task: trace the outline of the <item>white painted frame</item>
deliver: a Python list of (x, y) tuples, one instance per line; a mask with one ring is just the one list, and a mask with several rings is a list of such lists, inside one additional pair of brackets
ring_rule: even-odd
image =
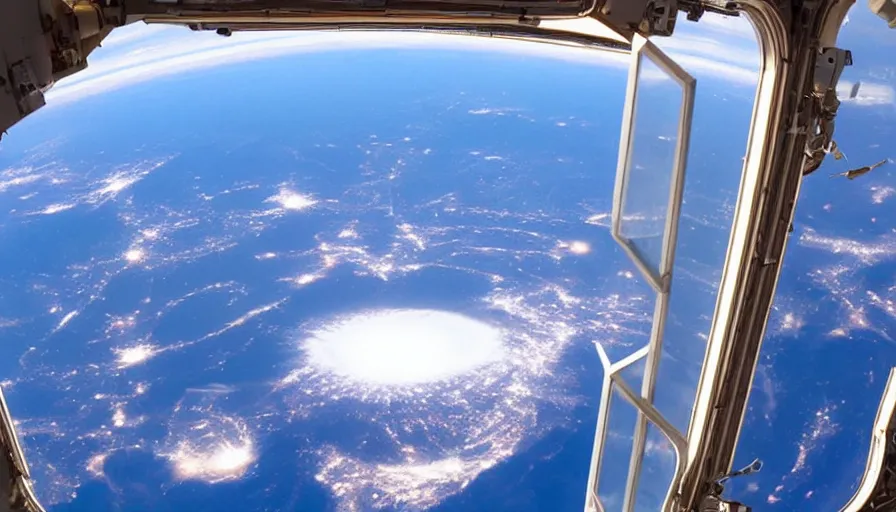
[[(642, 452), (648, 422), (653, 424), (670, 442), (676, 457), (675, 471), (664, 501), (663, 511), (671, 510), (672, 502), (682, 476), (688, 447), (686, 439), (648, 400), (641, 396), (626, 383), (621, 375), (622, 371), (636, 362), (648, 356), (650, 347), (645, 346), (623, 359), (615, 363), (611, 363), (603, 347), (597, 344), (596, 348), (604, 370), (600, 409), (598, 415), (585, 507), (585, 511), (607, 512), (600, 500), (598, 486), (602, 463), (603, 450), (606, 443), (608, 421), (610, 412), (609, 408), (614, 390), (637, 409), (639, 420), (632, 446), (632, 457), (635, 458), (639, 427), (643, 422), (643, 431), (640, 435)], [(633, 476), (630, 470), (627, 480), (624, 498), (623, 510), (629, 511), (634, 510), (634, 494), (637, 488), (637, 476)]]
[[(651, 334), (647, 345), (620, 361), (612, 364), (603, 348), (595, 344), (604, 370), (604, 376), (585, 505), (585, 511), (606, 512), (600, 500), (598, 489), (613, 390), (617, 391), (638, 410), (622, 510), (626, 512), (633, 512), (643, 459), (648, 423), (652, 423), (669, 440), (675, 451), (676, 461), (675, 471), (664, 501), (663, 511), (670, 511), (683, 474), (688, 452), (687, 440), (653, 405), (656, 376), (662, 351), (662, 343), (668, 306), (688, 152), (696, 84), (696, 80), (643, 36), (635, 34), (633, 41), (621, 135), (612, 213), (611, 235), (623, 249), (656, 293)], [(659, 267), (654, 268), (640, 256), (631, 241), (621, 235), (623, 209), (632, 157), (632, 138), (634, 134), (641, 61), (646, 56), (681, 86), (682, 94), (676, 142)], [(621, 371), (644, 357), (646, 361), (640, 394), (636, 393), (621, 376)]]
[[(623, 114), (612, 214), (612, 236), (625, 251), (657, 293), (668, 293), (675, 248), (689, 144), (696, 80), (646, 38), (636, 34), (633, 40), (625, 103)], [(623, 199), (626, 195), (632, 154), (632, 139), (634, 135), (638, 87), (642, 56), (647, 57), (682, 87), (682, 98), (669, 195), (661, 258), (659, 269), (651, 269), (648, 263), (641, 259), (631, 242), (621, 235)]]

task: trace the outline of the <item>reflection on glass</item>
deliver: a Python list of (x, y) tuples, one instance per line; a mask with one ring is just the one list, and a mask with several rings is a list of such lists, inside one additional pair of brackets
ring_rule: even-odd
[(605, 442), (602, 460), (603, 464), (598, 479), (598, 496), (606, 512), (619, 511), (623, 510), (624, 496), (628, 473), (628, 465), (631, 458), (634, 432), (638, 413), (634, 406), (626, 400), (614, 389), (610, 400)]
[(622, 195), (620, 232), (651, 271), (660, 277), (664, 235), (675, 163), (675, 150), (677, 142), (683, 93), (681, 86), (650, 59), (646, 53), (641, 53), (637, 92), (632, 120), (631, 139), (626, 173), (627, 177)]
[[(662, 353), (656, 373), (656, 384), (653, 399), (655, 407), (666, 417), (675, 428), (684, 433), (688, 431), (694, 402), (703, 362), (703, 354), (700, 350), (705, 348), (705, 341), (699, 334), (693, 332), (700, 318), (686, 324), (676, 322), (679, 318), (686, 317), (682, 312), (686, 306), (692, 307), (701, 298), (696, 296), (702, 290), (692, 290), (682, 291), (680, 286), (673, 291), (670, 310), (674, 307), (678, 311), (669, 314), (671, 321), (667, 322), (662, 347)], [(688, 299), (692, 302), (686, 305), (682, 303)], [(698, 313), (691, 313), (689, 317), (696, 317)]]
[(648, 423), (644, 447), (643, 460), (638, 485), (635, 492), (634, 511), (654, 511), (661, 510), (675, 472), (676, 456), (673, 444), (667, 439), (655, 425)]

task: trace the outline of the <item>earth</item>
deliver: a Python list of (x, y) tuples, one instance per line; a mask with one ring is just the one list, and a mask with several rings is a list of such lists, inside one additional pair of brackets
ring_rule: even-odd
[[(117, 30), (92, 59), (90, 68), (53, 88), (45, 108), (12, 129), (0, 145), (0, 325), (7, 357), (0, 359), (0, 375), (43, 505), (50, 510), (579, 510), (583, 506), (602, 377), (595, 342), (617, 360), (644, 346), (650, 330), (654, 293), (608, 233), (628, 60), (600, 52), (446, 35), (360, 33), (238, 34), (226, 39), (176, 28), (138, 25)], [(894, 353), (890, 330), (896, 318), (893, 170), (886, 166), (854, 183), (826, 178), (848, 164), (831, 159), (806, 180), (738, 451), (737, 463), (760, 457), (767, 464), (760, 474), (731, 481), (731, 494), (758, 509), (834, 509), (848, 499), (862, 474), (873, 417)], [(671, 302), (655, 406), (686, 433), (730, 231), (756, 81), (756, 43), (745, 20), (706, 17), (700, 24), (679, 23), (678, 38), (657, 42), (699, 80)], [(862, 33), (885, 34), (887, 26), (858, 8), (842, 39), (857, 57), (842, 86), (861, 80), (860, 93), (841, 107), (836, 138), (854, 167), (885, 159), (894, 129), (894, 71), (872, 55)], [(601, 495), (611, 507), (629, 463), (631, 407), (615, 405), (605, 466), (613, 468)], [(648, 446), (638, 510), (656, 509), (656, 484), (668, 485), (675, 457), (659, 435)], [(651, 143), (645, 158), (664, 154), (675, 135)], [(711, 45), (722, 36), (733, 38), (732, 51), (720, 58)], [(638, 115), (655, 124), (665, 106), (658, 101)]]

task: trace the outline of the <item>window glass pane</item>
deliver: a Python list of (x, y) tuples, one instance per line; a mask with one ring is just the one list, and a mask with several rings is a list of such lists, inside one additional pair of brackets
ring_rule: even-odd
[(602, 465), (601, 472), (598, 477), (598, 495), (604, 507), (605, 512), (621, 511), (623, 506), (625, 489), (628, 475), (628, 468), (631, 457), (634, 431), (638, 413), (634, 406), (623, 397), (614, 389), (611, 396), (606, 435), (602, 459)]
[(656, 277), (661, 275), (662, 248), (674, 168), (675, 149), (677, 144), (683, 93), (681, 85), (664, 71), (645, 53), (640, 53), (640, 65), (631, 131), (625, 182), (621, 200), (620, 234)]
[(662, 509), (667, 494), (675, 472), (676, 460), (676, 454), (673, 445), (654, 424), (648, 422), (640, 476), (635, 495), (635, 511), (654, 512)]

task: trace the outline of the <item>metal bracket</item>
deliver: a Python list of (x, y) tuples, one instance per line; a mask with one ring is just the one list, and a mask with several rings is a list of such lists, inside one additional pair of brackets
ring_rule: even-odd
[(699, 512), (751, 512), (751, 508), (741, 503), (728, 501), (724, 500), (718, 496), (714, 495), (709, 495), (700, 503)]
[(834, 48), (825, 48), (816, 59), (814, 85), (816, 93), (823, 92), (835, 88), (845, 67), (853, 64), (851, 51)]
[(599, 16), (613, 26), (625, 27), (646, 37), (655, 35), (664, 36), (671, 36), (674, 30), (678, 9), (678, 0), (605, 0), (598, 9)]
[(727, 501), (721, 497), (724, 490), (724, 484), (729, 480), (736, 477), (753, 474), (761, 470), (762, 466), (762, 462), (758, 459), (754, 459), (750, 464), (736, 471), (731, 472), (718, 478), (714, 481), (709, 483), (709, 491), (707, 495), (702, 498), (697, 512), (751, 512), (751, 507), (735, 501)]
[(816, 58), (813, 91), (810, 99), (812, 109), (816, 115), (817, 122), (811, 129), (805, 150), (806, 158), (802, 173), (805, 176), (816, 170), (821, 164), (827, 154), (833, 153), (838, 160), (842, 156), (833, 140), (834, 122), (840, 103), (836, 93), (836, 88), (843, 70), (847, 66), (853, 65), (851, 51), (837, 48), (825, 48)]
[(679, 10), (687, 13), (687, 20), (693, 22), (698, 22), (706, 12), (709, 12), (730, 17), (737, 17), (741, 15), (737, 8), (736, 2), (727, 1), (716, 4), (705, 3), (700, 0), (680, 0), (679, 6)]

